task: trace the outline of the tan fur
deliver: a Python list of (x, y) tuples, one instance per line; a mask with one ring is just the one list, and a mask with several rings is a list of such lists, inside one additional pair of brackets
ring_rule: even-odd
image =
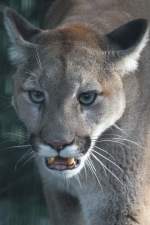
[(66, 39), (67, 41), (67, 39), (72, 42), (76, 41), (81, 42), (88, 43), (86, 44), (94, 48), (98, 47), (97, 46), (97, 39), (95, 33), (89, 28), (84, 25), (80, 24), (75, 24), (71, 25), (71, 26), (59, 29), (59, 31), (63, 33), (65, 35)]
[[(5, 25), (13, 46), (11, 54), (13, 61), (18, 67), (14, 77), (14, 104), (17, 114), (24, 123), (30, 135), (31, 142), (36, 155), (36, 161), (44, 185), (44, 189), (50, 217), (50, 222), (54, 225), (136, 225), (149, 225), (150, 201), (150, 179), (149, 175), (150, 167), (150, 143), (149, 130), (150, 118), (149, 114), (150, 84), (149, 74), (150, 68), (149, 60), (150, 56), (148, 37), (149, 33), (149, 26), (147, 20), (141, 19), (130, 21), (139, 17), (149, 16), (149, 1), (135, 0), (131, 1), (111, 0), (64, 0), (64, 10), (61, 11), (62, 3), (54, 3), (53, 8), (57, 11), (55, 16), (49, 17), (54, 19), (54, 24), (49, 25), (54, 29), (41, 30), (32, 26), (16, 13), (8, 9), (5, 13)], [(79, 166), (71, 170), (56, 170), (47, 167), (46, 162), (47, 157), (59, 157), (66, 158), (78, 158)], [(40, 90), (44, 96), (44, 102), (36, 103), (31, 96), (32, 90)], [(84, 104), (81, 100), (84, 94), (94, 93), (94, 101), (89, 104)], [(58, 150), (50, 143), (54, 142), (65, 143), (62, 148)], [(88, 166), (86, 183), (83, 167)], [(80, 173), (82, 186), (75, 180)], [(88, 164), (90, 155), (93, 163)], [(92, 155), (97, 153), (98, 160)], [(69, 187), (65, 184), (69, 179)]]

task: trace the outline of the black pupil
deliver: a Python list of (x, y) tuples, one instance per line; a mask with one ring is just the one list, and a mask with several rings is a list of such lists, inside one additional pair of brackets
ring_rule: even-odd
[(81, 94), (80, 99), (80, 103), (82, 104), (86, 104), (84, 105), (88, 104), (86, 105), (91, 104), (94, 102), (96, 95), (95, 93), (85, 93)]
[(43, 99), (44, 97), (42, 92), (38, 91), (32, 91), (30, 92), (29, 93), (30, 97), (33, 102), (38, 102), (36, 103), (43, 101)]
[(93, 97), (93, 95), (87, 94), (86, 93), (83, 97), (85, 101), (88, 101), (92, 99)]
[(37, 92), (37, 91), (32, 94), (37, 98), (41, 98), (42, 97), (42, 93), (41, 92)]

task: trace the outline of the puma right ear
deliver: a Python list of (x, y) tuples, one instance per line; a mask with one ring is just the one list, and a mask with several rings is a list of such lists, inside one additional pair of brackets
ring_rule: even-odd
[(30, 23), (24, 18), (18, 14), (17, 13), (17, 12), (12, 9), (6, 7), (5, 9), (4, 7), (4, 21), (5, 27), (9, 37), (11, 43), (11, 47), (9, 52), (10, 54), (11, 61), (16, 64), (20, 63), (24, 60), (26, 56), (26, 49), (32, 46), (32, 40), (35, 35), (41, 32), (41, 30)]
[(127, 74), (136, 70), (138, 66), (138, 62), (142, 52), (148, 41), (149, 33), (149, 25), (147, 20), (143, 19), (138, 19), (130, 22), (122, 26), (108, 34), (106, 35), (110, 50), (108, 51), (110, 60), (114, 63), (116, 71), (117, 70), (122, 75)]

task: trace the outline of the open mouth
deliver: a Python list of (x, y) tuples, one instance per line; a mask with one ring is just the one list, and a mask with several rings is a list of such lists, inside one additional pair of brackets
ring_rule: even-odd
[(65, 158), (58, 156), (56, 157), (49, 157), (45, 159), (46, 165), (49, 168), (47, 169), (51, 169), (61, 171), (66, 170), (70, 170), (74, 169), (78, 167), (80, 163), (80, 160), (79, 159), (71, 158)]

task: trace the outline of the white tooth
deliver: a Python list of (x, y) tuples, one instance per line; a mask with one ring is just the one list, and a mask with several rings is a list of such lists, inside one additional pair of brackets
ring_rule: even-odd
[(49, 157), (48, 160), (48, 165), (50, 165), (55, 161), (55, 157)]
[(67, 161), (67, 165), (70, 165), (75, 164), (75, 159), (73, 158), (68, 158)]

